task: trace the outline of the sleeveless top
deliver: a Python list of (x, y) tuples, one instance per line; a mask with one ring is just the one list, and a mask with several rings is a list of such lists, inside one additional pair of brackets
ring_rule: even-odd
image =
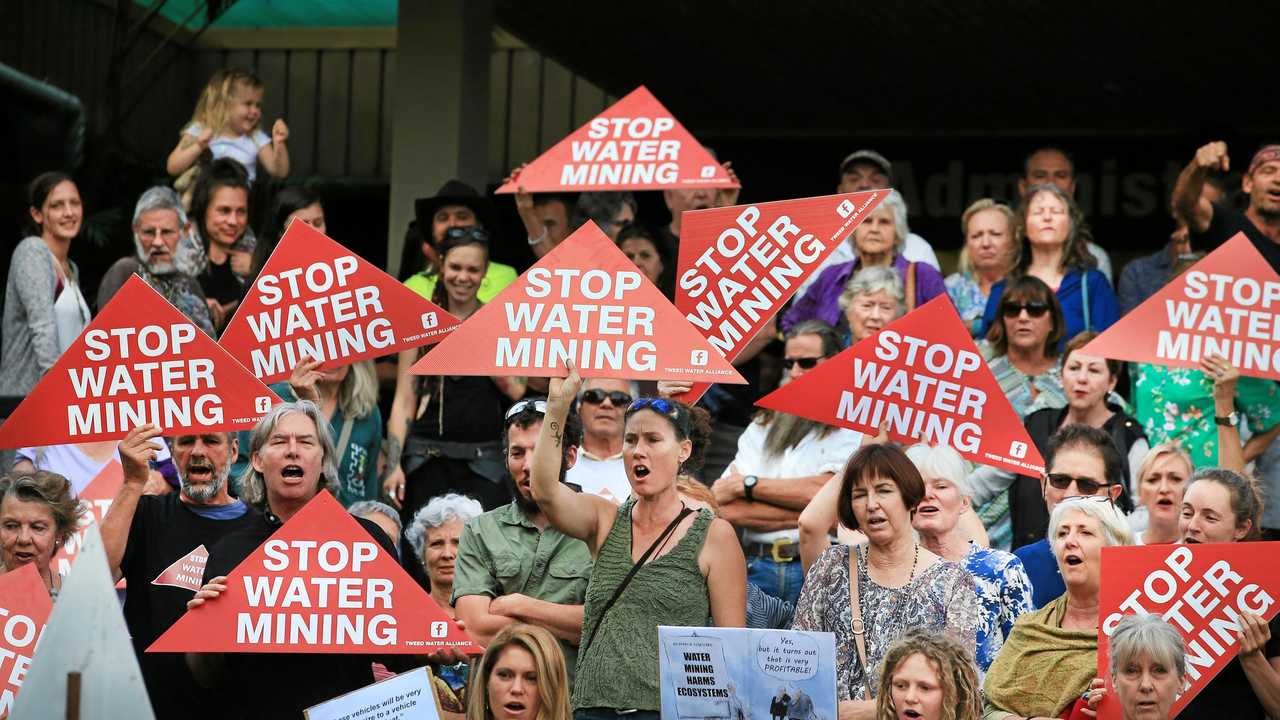
[[(589, 649), (579, 652), (572, 707), (576, 710), (595, 707), (660, 711), (658, 626), (707, 626), (710, 610), (707, 585), (697, 562), (713, 515), (702, 508), (675, 548), (640, 569), (606, 616)], [(631, 554), (631, 513), (636, 500), (631, 497), (619, 507), (614, 523), (597, 556), (585, 600), (582, 640), (583, 644), (600, 620), (600, 611), (633, 566)]]

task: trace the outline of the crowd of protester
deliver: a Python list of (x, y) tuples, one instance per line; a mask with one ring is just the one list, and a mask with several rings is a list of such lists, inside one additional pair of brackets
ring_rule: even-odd
[[(1263, 502), (1280, 487), (1280, 394), (1274, 381), (1241, 377), (1224, 357), (1208, 356), (1196, 371), (1087, 355), (1088, 342), (1238, 231), (1280, 270), (1280, 144), (1259, 149), (1234, 182), (1227, 147), (1216, 140), (1198, 149), (1179, 177), (1169, 204), (1177, 228), (1165, 249), (1118, 267), (1076, 202), (1071, 155), (1047, 146), (1028, 153), (1015, 198), (973, 198), (960, 221), (958, 268), (945, 276), (931, 244), (909, 229), (907, 201), (893, 190), (734, 361), (748, 385), (716, 385), (692, 408), (673, 399), (688, 383), (641, 384), (626, 378), (420, 376), (408, 372), (429, 347), (335, 368), (306, 360), (272, 388), (282, 399), (253, 430), (164, 437), (150, 424), (133, 429), (123, 441), (22, 448), (0, 483), (0, 558), (6, 571), (31, 563), (55, 600), (62, 584), (52, 556), (71, 537), (85, 509), (75, 499), (108, 462), (119, 460), (125, 480), (100, 526), (111, 569), (128, 583), (123, 608), (157, 717), (297, 717), (303, 708), (427, 662), (448, 717), (585, 719), (659, 716), (657, 625), (787, 628), (835, 633), (839, 718), (1024, 718), (1089, 716), (1107, 690), (1097, 666), (1101, 548), (1109, 546), (1280, 538), (1280, 502)], [(165, 166), (172, 180), (143, 191), (131, 215), (137, 253), (115, 261), (98, 288), (82, 288), (68, 251), (80, 232), (85, 211), (72, 176), (49, 171), (29, 183), (29, 235), (14, 250), (4, 301), (0, 396), (25, 396), (132, 274), (140, 277), (211, 337), (222, 332), (291, 220), (326, 229), (324, 200), (306, 185), (289, 184), (288, 126), (280, 119), (264, 132), (261, 82), (234, 68), (214, 75)], [(486, 652), (473, 664), (449, 650), (423, 657), (311, 654), (147, 654), (142, 651), (190, 607), (220, 601), (228, 572), (317, 494), (329, 491)], [(1047, 465), (1039, 477), (971, 466), (951, 448), (893, 442), (755, 406), (754, 402), (939, 295), (948, 295)], [(519, 269), (490, 260), (492, 247), (524, 241), (541, 258), (586, 221), (594, 222), (663, 293), (672, 297), (683, 211), (735, 204), (738, 190), (665, 190), (669, 219), (642, 218), (632, 193), (514, 194), (526, 238), (499, 238), (495, 200), (453, 179), (416, 204), (401, 263), (403, 284), (464, 321), (518, 278)], [(1156, 616), (1127, 617), (1111, 635), (1109, 679), (1127, 718), (1166, 717), (1187, 672), (1181, 636)], [(1238, 655), (1180, 717), (1280, 718), (1280, 624), (1242, 614)], [(841, 192), (892, 187), (894, 167), (880, 153), (864, 148), (836, 167)], [(210, 548), (204, 587), (195, 593), (149, 581), (197, 544)]]

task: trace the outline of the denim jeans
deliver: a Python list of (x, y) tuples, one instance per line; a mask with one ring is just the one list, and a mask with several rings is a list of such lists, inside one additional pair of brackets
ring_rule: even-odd
[(642, 710), (630, 713), (620, 714), (609, 708), (586, 708), (573, 711), (573, 720), (661, 720), (658, 712)]
[(801, 562), (798, 558), (789, 562), (778, 563), (771, 558), (753, 557), (748, 560), (747, 565), (749, 582), (753, 583), (766, 593), (795, 604), (798, 600), (804, 579), (804, 573)]

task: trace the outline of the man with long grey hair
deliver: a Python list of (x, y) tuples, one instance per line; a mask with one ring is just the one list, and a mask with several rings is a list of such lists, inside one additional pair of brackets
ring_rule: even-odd
[(128, 585), (124, 613), (156, 717), (205, 717), (201, 713), (218, 708), (217, 699), (196, 684), (180, 655), (143, 652), (186, 611), (186, 602), (201, 582), (202, 558), (220, 540), (261, 520), (259, 513), (228, 494), (228, 473), (237, 448), (234, 433), (212, 431), (173, 438), (173, 455), (181, 477), (180, 492), (161, 495), (142, 494), (156, 450), (158, 430), (150, 424), (136, 428), (120, 443), (119, 452), (124, 471), (123, 483), (100, 527), (110, 566)]
[[(242, 531), (229, 535), (211, 548), (204, 572), (204, 585), (190, 601), (189, 606), (218, 601), (226, 588), (226, 576), (321, 492), (337, 493), (335, 449), (328, 422), (314, 402), (304, 401), (277, 403), (258, 423), (249, 436), (249, 464), (240, 479), (241, 499), (263, 514)], [(355, 654), (321, 654), (187, 653), (187, 662), (201, 684), (223, 688), (218, 707), (224, 717), (263, 718), (297, 717), (307, 708), (330, 698), (362, 687), (370, 683), (370, 656)], [(398, 555), (389, 537), (376, 523), (358, 516), (354, 518), (392, 559)]]
[(203, 291), (195, 278), (179, 269), (175, 259), (177, 247), (183, 235), (189, 232), (190, 226), (179, 196), (171, 187), (155, 186), (145, 191), (136, 203), (132, 225), (136, 254), (116, 261), (100, 281), (97, 302), (100, 310), (110, 300), (131, 275), (138, 275), (184, 314), (198, 327), (212, 337), (216, 337), (213, 323)]

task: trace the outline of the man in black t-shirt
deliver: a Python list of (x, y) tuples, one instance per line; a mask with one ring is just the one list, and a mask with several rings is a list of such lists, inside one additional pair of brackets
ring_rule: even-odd
[[(187, 605), (193, 607), (207, 601), (215, 602), (225, 589), (226, 576), (321, 491), (337, 492), (334, 444), (328, 429), (328, 422), (312, 402), (302, 401), (275, 405), (251, 432), (249, 454), (252, 471), (241, 480), (241, 498), (260, 512), (246, 527), (228, 535), (211, 547), (204, 575), (205, 585)], [(297, 718), (308, 707), (373, 683), (371, 664), (375, 659), (401, 669), (405, 663), (358, 654), (229, 653), (188, 653), (185, 659), (200, 683), (223, 690), (219, 695), (223, 718)], [(388, 536), (372, 521), (355, 518), (392, 558), (396, 552)]]
[[(226, 535), (253, 523), (259, 514), (228, 494), (227, 482), (231, 461), (236, 455), (235, 434), (226, 432), (179, 436), (173, 441), (173, 456), (180, 471), (181, 487), (179, 494), (142, 495), (156, 447), (152, 441), (160, 432), (152, 424), (134, 428), (120, 444), (119, 451), (125, 479), (100, 527), (110, 566), (117, 577), (125, 577), (127, 585), (124, 613), (157, 719), (215, 717), (218, 713), (214, 696), (196, 685), (179, 653), (146, 654), (144, 650), (183, 614), (194, 589), (152, 583), (161, 573), (202, 545), (207, 549)], [(192, 585), (199, 584), (201, 569), (195, 567)]]
[(1255, 153), (1242, 179), (1241, 188), (1249, 198), (1248, 208), (1242, 214), (1224, 204), (1208, 201), (1201, 193), (1207, 175), (1212, 172), (1226, 172), (1231, 168), (1225, 142), (1214, 141), (1202, 146), (1188, 166), (1179, 175), (1173, 195), (1173, 208), (1186, 222), (1190, 229), (1193, 249), (1212, 250), (1242, 231), (1273, 268), (1280, 273), (1280, 145), (1266, 145)]

